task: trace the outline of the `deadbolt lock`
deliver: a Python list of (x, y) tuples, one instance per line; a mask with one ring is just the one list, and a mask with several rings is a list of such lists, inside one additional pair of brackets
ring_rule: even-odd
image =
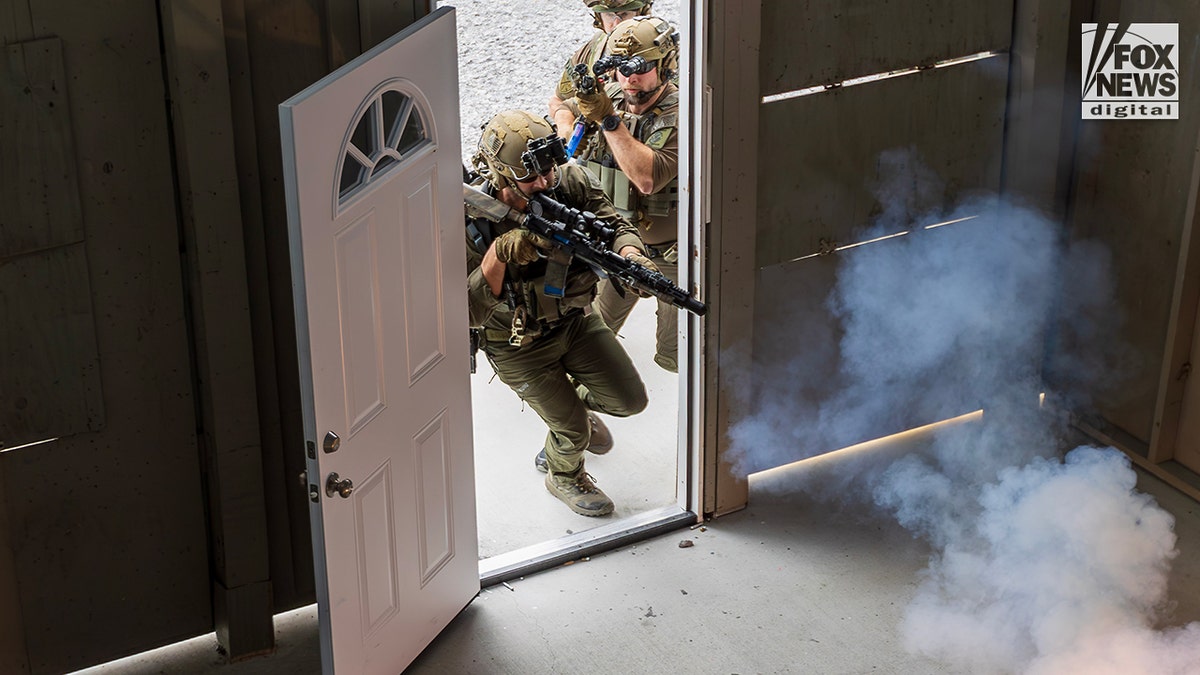
[(349, 479), (339, 480), (339, 476), (335, 471), (328, 476), (326, 484), (326, 493), (329, 498), (339, 494), (343, 498), (348, 498), (352, 493), (354, 489), (353, 482)]
[(335, 433), (329, 430), (326, 434), (323, 440), (323, 450), (325, 454), (336, 452), (340, 446), (340, 437)]

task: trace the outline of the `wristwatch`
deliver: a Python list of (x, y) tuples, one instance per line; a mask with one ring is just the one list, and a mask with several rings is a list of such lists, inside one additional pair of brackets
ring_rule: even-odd
[(604, 117), (601, 124), (604, 131), (614, 131), (621, 125), (621, 121), (620, 117), (614, 114), (611, 114)]

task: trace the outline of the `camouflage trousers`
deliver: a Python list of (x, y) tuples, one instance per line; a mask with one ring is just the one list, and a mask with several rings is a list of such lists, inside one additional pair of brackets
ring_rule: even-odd
[[(678, 372), (677, 359), (678, 344), (677, 327), (679, 309), (668, 303), (651, 298), (651, 301), (657, 302), (656, 315), (656, 350), (654, 361), (661, 367), (670, 372)], [(608, 279), (603, 279), (600, 283), (598, 296), (594, 302), (594, 308), (614, 333), (619, 333), (636, 303), (641, 298), (627, 289), (624, 298), (619, 294)], [(647, 252), (661, 273), (673, 282), (678, 284), (678, 268), (677, 259), (671, 249), (670, 262), (663, 256), (664, 250), (651, 246)]]
[(550, 472), (573, 473), (580, 468), (592, 432), (586, 414), (590, 410), (618, 417), (625, 417), (641, 412), (648, 402), (645, 387), (631, 360), (613, 333), (595, 313), (586, 316), (581, 314), (564, 319), (548, 333), (521, 348), (513, 347), (503, 341), (487, 339), (484, 348), (499, 379), (506, 384), (541, 417), (549, 429), (544, 446)]

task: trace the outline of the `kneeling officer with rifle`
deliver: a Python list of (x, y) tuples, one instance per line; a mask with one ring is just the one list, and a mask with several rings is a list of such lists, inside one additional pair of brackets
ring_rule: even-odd
[(617, 213), (593, 176), (577, 165), (567, 164), (562, 141), (548, 122), (525, 111), (504, 111), (486, 123), (472, 163), (480, 185), (466, 187), (470, 322), (498, 377), (535, 410), (550, 429), (534, 466), (545, 473), (545, 487), (577, 513), (594, 517), (611, 513), (613, 504), (584, 469), (584, 451), (602, 455), (613, 446), (612, 436), (596, 413), (624, 417), (641, 412), (647, 404), (646, 390), (629, 356), (600, 317), (590, 311), (600, 273), (608, 273), (640, 294), (681, 293), (680, 301), (701, 305), (677, 288), (655, 287), (657, 270), (645, 256), (637, 230)]

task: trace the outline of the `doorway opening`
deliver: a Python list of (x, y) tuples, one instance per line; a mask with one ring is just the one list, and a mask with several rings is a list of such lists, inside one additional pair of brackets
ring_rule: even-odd
[[(471, 378), (481, 583), (495, 583), (669, 529), (695, 523), (695, 443), (687, 441), (695, 406), (687, 384), (692, 374), (687, 335), (681, 339), (678, 375), (655, 364), (655, 301), (639, 301), (617, 336), (641, 374), (650, 401), (641, 414), (623, 419), (601, 416), (615, 437), (614, 449), (603, 456), (586, 455), (587, 469), (616, 504), (613, 515), (593, 519), (573, 513), (546, 490), (533, 462), (547, 434), (544, 422), (496, 377), (483, 354), (477, 357), (477, 371)], [(463, 163), (469, 163), (484, 123), (502, 109), (521, 109), (543, 116), (567, 58), (595, 33), (590, 12), (582, 0), (535, 0), (522, 4), (520, 12), (497, 12), (495, 4), (442, 0), (437, 5), (456, 7), (459, 48), (459, 79)], [(669, 21), (681, 34), (680, 185), (685, 185), (689, 161), (687, 123), (693, 44), (688, 0), (655, 0), (651, 13)], [(680, 228), (686, 228), (692, 210), (680, 205)], [(680, 314), (681, 333), (697, 323)], [(535, 39), (514, 43), (513, 35), (532, 35)], [(692, 234), (681, 232), (681, 243), (696, 240)], [(680, 285), (686, 287), (687, 276), (681, 269)], [(692, 193), (680, 188), (681, 201)]]

